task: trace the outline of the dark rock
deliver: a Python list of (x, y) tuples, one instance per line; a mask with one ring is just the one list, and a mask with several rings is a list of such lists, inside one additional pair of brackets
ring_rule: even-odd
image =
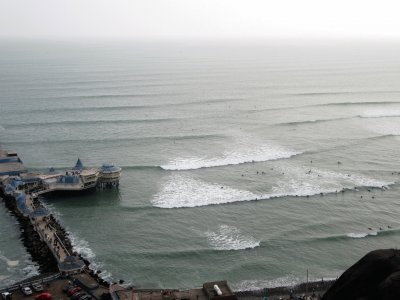
[(400, 299), (400, 250), (390, 249), (384, 249), (382, 250), (376, 250), (371, 252), (366, 255), (355, 264), (343, 273), (325, 294), (322, 299), (327, 300), (385, 300)]
[(396, 300), (400, 299), (400, 271), (398, 271), (393, 273), (389, 276), (380, 284), (379, 289), (379, 297), (382, 299), (393, 300), (391, 299)]

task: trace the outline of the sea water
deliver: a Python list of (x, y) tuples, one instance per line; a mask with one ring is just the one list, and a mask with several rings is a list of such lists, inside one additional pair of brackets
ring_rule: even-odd
[[(398, 247), (400, 240), (399, 204), (400, 88), (400, 43), (378, 41), (336, 41), (322, 42), (300, 41), (176, 41), (172, 42), (118, 41), (3, 41), (0, 47), (0, 144), (3, 149), (16, 151), (30, 170), (40, 171), (50, 167), (63, 170), (74, 165), (79, 157), (86, 166), (99, 166), (106, 161), (122, 166), (123, 174), (119, 189), (100, 191), (79, 197), (47, 198), (44, 202), (70, 233), (75, 248), (110, 280), (122, 279), (141, 287), (185, 288), (199, 286), (205, 281), (227, 279), (234, 289), (247, 289), (296, 283), (305, 280), (307, 269), (312, 279), (334, 278), (369, 251), (378, 248)], [(0, 285), (6, 285), (38, 273), (38, 268), (22, 245), (16, 219), (0, 205)]]

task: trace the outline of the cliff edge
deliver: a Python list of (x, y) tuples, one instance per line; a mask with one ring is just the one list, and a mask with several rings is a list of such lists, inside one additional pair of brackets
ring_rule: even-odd
[(322, 300), (396, 300), (400, 299), (400, 250), (394, 249), (383, 249), (370, 252), (342, 274), (339, 278), (328, 290), (324, 295)]

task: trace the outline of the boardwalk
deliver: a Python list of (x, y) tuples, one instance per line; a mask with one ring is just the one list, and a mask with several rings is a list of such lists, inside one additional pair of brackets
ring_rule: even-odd
[[(59, 263), (64, 261), (66, 257), (71, 255), (67, 250), (62, 241), (57, 234), (57, 230), (50, 225), (48, 217), (31, 217), (32, 224), (39, 235), (42, 241), (46, 243)], [(26, 204), (32, 208), (34, 208), (32, 196), (27, 194)]]

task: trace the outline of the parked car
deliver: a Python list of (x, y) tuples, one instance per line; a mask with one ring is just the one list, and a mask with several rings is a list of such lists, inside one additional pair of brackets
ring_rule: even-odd
[(35, 292), (39, 292), (43, 291), (43, 287), (42, 284), (38, 283), (34, 283), (30, 286), (32, 286), (32, 288)]
[(82, 291), (81, 292), (75, 293), (71, 298), (71, 300), (77, 300), (84, 295), (86, 295), (86, 293)]
[(5, 300), (11, 300), (12, 296), (13, 295), (9, 292), (3, 292), (2, 294), (1, 292), (2, 299)]
[(36, 300), (51, 300), (52, 298), (52, 294), (48, 293), (42, 293), (36, 296), (35, 297)]
[(80, 291), (81, 291), (81, 288), (76, 286), (74, 288), (70, 289), (67, 291), (67, 295), (71, 297), (71, 296)]
[(31, 288), (27, 286), (23, 286), (21, 289), (22, 293), (27, 296), (32, 295), (33, 292), (32, 292)]

